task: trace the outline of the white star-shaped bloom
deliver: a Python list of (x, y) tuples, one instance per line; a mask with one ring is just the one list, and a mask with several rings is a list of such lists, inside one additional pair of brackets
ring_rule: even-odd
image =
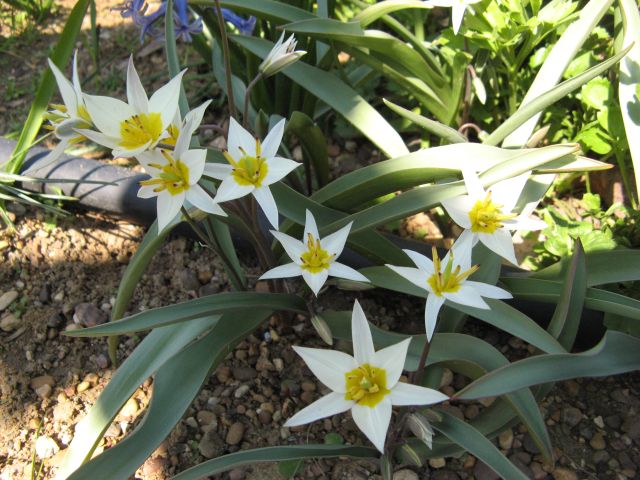
[(298, 240), (286, 234), (272, 230), (272, 234), (281, 244), (293, 262), (273, 268), (261, 276), (260, 279), (288, 278), (301, 275), (316, 296), (326, 281), (329, 275), (350, 280), (368, 282), (367, 278), (352, 268), (336, 261), (342, 252), (344, 248), (352, 223), (349, 224), (321, 240), (315, 220), (310, 210), (306, 210), (306, 217), (303, 241)]
[(375, 352), (371, 332), (364, 313), (356, 300), (352, 315), (352, 324), (353, 356), (338, 351), (300, 347), (293, 347), (317, 378), (332, 391), (297, 413), (285, 423), (286, 427), (301, 425), (350, 410), (356, 424), (378, 450), (383, 451), (392, 412), (392, 406), (429, 405), (445, 401), (449, 398), (439, 391), (399, 381), (404, 365), (410, 341), (410, 338)]
[(425, 327), (428, 341), (431, 341), (436, 325), (439, 311), (446, 300), (459, 304), (484, 309), (490, 308), (481, 297), (500, 299), (513, 298), (509, 292), (493, 285), (474, 281), (468, 279), (480, 266), (471, 266), (472, 236), (465, 231), (441, 261), (435, 247), (432, 250), (433, 260), (412, 250), (403, 250), (415, 264), (417, 268), (386, 265), (391, 269), (418, 287), (428, 292), (425, 313)]
[(278, 229), (278, 214), (277, 205), (268, 186), (282, 179), (301, 164), (291, 160), (276, 156), (284, 133), (285, 119), (278, 122), (262, 142), (254, 137), (231, 117), (227, 145), (227, 150), (223, 153), (229, 164), (207, 163), (204, 170), (205, 175), (221, 180), (215, 200), (220, 203), (240, 198), (248, 194), (253, 195), (273, 227)]

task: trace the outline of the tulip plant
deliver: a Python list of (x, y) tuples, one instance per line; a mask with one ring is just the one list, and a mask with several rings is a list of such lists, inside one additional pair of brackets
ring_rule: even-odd
[[(140, 182), (139, 197), (157, 199), (157, 218), (124, 273), (110, 323), (67, 333), (73, 337), (108, 336), (114, 354), (118, 334), (150, 331), (136, 349), (120, 366), (88, 415), (78, 425), (58, 476), (63, 479), (128, 478), (172, 430), (210, 374), (234, 346), (275, 313), (286, 323), (292, 312), (307, 316), (323, 340), (352, 342), (349, 352), (296, 345), (293, 349), (330, 393), (282, 421), (282, 426), (297, 426), (335, 415), (350, 414), (363, 435), (357, 445), (313, 444), (301, 437), (292, 444), (237, 452), (209, 460), (175, 476), (180, 480), (201, 478), (252, 462), (347, 456), (377, 460), (384, 478), (390, 478), (396, 464), (422, 465), (428, 459), (469, 451), (506, 479), (527, 478), (490, 441), (517, 421), (524, 425), (546, 459), (553, 457), (550, 441), (538, 404), (556, 381), (583, 376), (601, 376), (629, 371), (640, 367), (640, 339), (609, 329), (592, 349), (572, 352), (584, 308), (640, 321), (640, 302), (600, 287), (606, 284), (640, 279), (638, 251), (620, 250), (585, 255), (579, 246), (572, 257), (535, 273), (518, 270), (511, 231), (537, 231), (545, 225), (532, 215), (556, 173), (609, 168), (606, 164), (584, 157), (576, 144), (550, 144), (537, 148), (526, 142), (497, 147), (513, 131), (521, 135), (528, 122), (547, 106), (621, 60), (634, 61), (632, 45), (626, 43), (620, 53), (557, 87), (554, 78), (539, 80), (547, 88), (484, 138), (484, 143), (473, 143), (452, 127), (392, 105), (393, 111), (427, 128), (440, 138), (440, 145), (410, 152), (386, 118), (392, 111), (377, 111), (338, 76), (306, 61), (313, 56), (297, 49), (295, 37), (279, 33), (270, 40), (239, 35), (229, 39), (226, 8), (265, 19), (275, 27), (313, 37), (322, 24), (327, 37), (341, 38), (344, 25), (281, 2), (193, 1), (193, 7), (213, 6), (219, 31), (198, 33), (191, 35), (223, 53), (230, 118), (217, 128), (226, 133), (226, 149), (202, 147), (196, 134), (210, 100), (191, 111), (180, 92), (183, 75), (176, 54), (172, 0), (164, 7), (166, 47), (171, 79), (148, 98), (131, 58), (126, 75), (127, 101), (83, 93), (74, 61), (71, 82), (51, 64), (65, 106), (54, 106), (49, 118), (62, 147), (84, 138), (108, 148), (114, 156), (135, 157), (150, 177)], [(313, 169), (289, 159), (291, 131), (306, 148), (321, 134), (311, 118), (293, 113), (290, 119), (233, 105), (251, 105), (251, 93), (282, 74), (316, 97), (360, 129), (388, 158), (327, 182), (307, 182), (313, 191), (299, 189)], [(219, 254), (233, 290), (122, 317), (138, 280), (170, 231), (185, 220), (201, 241)], [(374, 311), (366, 317), (353, 291), (373, 289), (426, 299), (424, 332), (412, 336), (403, 331), (401, 318), (397, 333), (379, 329)], [(403, 250), (380, 229), (389, 223), (440, 206), (463, 231), (447, 252), (417, 242)], [(91, 458), (106, 429), (130, 396), (150, 376), (154, 377), (153, 398), (143, 422), (116, 446)], [(522, 339), (536, 351), (531, 357), (511, 363), (495, 347), (463, 330), (466, 318), (474, 318)], [(247, 87), (232, 73), (229, 41), (261, 58), (257, 74)], [(246, 237), (270, 291), (254, 292), (235, 246), (236, 236)], [(364, 26), (398, 9), (423, 8), (422, 2), (393, 0), (372, 5), (357, 14)], [(471, 422), (460, 420), (441, 406), (494, 396), (498, 399)], [(552, 316), (546, 326), (539, 325), (510, 299), (552, 304)], [(453, 6), (455, 32), (480, 3), (476, 1), (425, 2), (427, 8)], [(449, 397), (438, 390), (444, 366), (471, 379), (469, 384)], [(323, 291), (338, 287), (354, 306), (350, 311), (332, 311), (323, 306)], [(378, 56), (387, 39), (385, 32), (371, 30), (353, 48), (371, 46)], [(370, 265), (359, 269), (343, 252), (359, 253)], [(305, 39), (306, 48), (316, 54), (336, 54)], [(450, 121), (458, 115), (457, 107), (445, 115)], [(574, 30), (585, 27), (579, 17)], [(501, 270), (503, 260), (513, 265)]]

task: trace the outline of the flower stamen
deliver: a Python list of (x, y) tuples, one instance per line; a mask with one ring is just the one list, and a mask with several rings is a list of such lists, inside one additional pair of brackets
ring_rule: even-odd
[(489, 191), (483, 201), (478, 199), (469, 212), (469, 216), (471, 223), (471, 230), (475, 232), (492, 234), (498, 229), (503, 227), (502, 221), (517, 217), (517, 214), (502, 214), (503, 205), (497, 204), (491, 200), (491, 192)]
[(442, 271), (442, 264), (435, 246), (432, 249), (432, 255), (434, 267), (434, 273), (429, 277), (428, 282), (434, 294), (441, 297), (445, 293), (454, 293), (458, 291), (461, 285), (465, 280), (479, 269), (479, 265), (475, 265), (462, 273), (460, 265), (453, 268), (453, 262), (454, 258), (453, 250), (450, 251), (449, 259), (445, 267), (444, 271)]
[(302, 263), (301, 268), (313, 273), (318, 273), (323, 270), (329, 268), (331, 261), (335, 258), (335, 254), (330, 255), (326, 250), (321, 247), (320, 240), (314, 238), (313, 234), (309, 232), (307, 235), (307, 251), (302, 254), (300, 258)]
[(360, 405), (374, 407), (391, 391), (386, 388), (386, 370), (381, 368), (371, 366), (370, 364), (364, 364), (355, 369), (345, 373), (345, 378), (346, 388), (345, 399), (355, 401)]

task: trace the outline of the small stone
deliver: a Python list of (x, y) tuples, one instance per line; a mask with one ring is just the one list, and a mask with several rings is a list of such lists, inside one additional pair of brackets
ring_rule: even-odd
[(622, 431), (626, 433), (632, 440), (636, 440), (640, 439), (640, 415), (632, 415), (626, 419), (623, 423), (621, 427)]
[(504, 450), (508, 450), (512, 447), (514, 439), (513, 433), (511, 429), (508, 429), (500, 434), (499, 437), (499, 442), (500, 448)]
[(234, 393), (234, 397), (238, 399), (243, 397), (248, 392), (250, 388), (249, 386), (245, 384), (246, 385), (241, 385)]
[(227, 434), (226, 439), (226, 443), (230, 445), (236, 445), (240, 443), (243, 437), (245, 429), (244, 425), (240, 422), (234, 422), (230, 427)]
[(214, 458), (219, 456), (224, 452), (225, 448), (224, 443), (218, 434), (213, 430), (208, 430), (202, 437), (198, 445), (198, 449), (201, 454), (206, 458)]
[(0, 329), (5, 332), (11, 332), (17, 329), (22, 323), (14, 314), (9, 312), (4, 315), (0, 320)]
[(262, 409), (258, 415), (258, 417), (259, 421), (264, 425), (269, 424), (272, 420), (272, 415), (270, 412), (263, 410)]
[(481, 461), (477, 461), (473, 470), (473, 474), (476, 480), (499, 480), (500, 476), (491, 468)]
[(59, 328), (63, 325), (65, 320), (64, 320), (63, 316), (59, 313), (55, 313), (55, 314), (50, 315), (47, 320), (47, 326), (51, 328)]
[(210, 270), (207, 270), (203, 271), (199, 271), (197, 275), (197, 277), (199, 281), (202, 285), (209, 283), (213, 276), (213, 274)]
[(258, 373), (255, 369), (248, 367), (237, 367), (232, 369), (233, 376), (236, 380), (243, 381), (247, 381), (256, 378)]
[(68, 324), (65, 328), (65, 331), (72, 331), (79, 330), (85, 327), (82, 327), (84, 326), (73, 323), (70, 323), (72, 324)]
[(2, 311), (6, 309), (12, 302), (16, 300), (18, 296), (18, 292), (14, 290), (12, 290), (2, 294), (0, 297), (0, 311)]
[(226, 366), (222, 366), (217, 369), (216, 373), (216, 377), (220, 383), (226, 383), (229, 379), (231, 375), (231, 369)]
[(582, 419), (582, 412), (578, 408), (572, 407), (568, 407), (563, 409), (562, 414), (562, 422), (570, 427), (575, 427)]
[(453, 372), (449, 369), (444, 367), (442, 377), (440, 382), (440, 386), (441, 388), (447, 386), (451, 385), (451, 384), (453, 380)]
[(276, 370), (277, 371), (282, 371), (284, 368), (284, 363), (282, 359), (280, 358), (275, 358), (274, 360), (273, 358), (273, 363)]
[(78, 393), (81, 393), (91, 388), (91, 384), (85, 380), (77, 385), (76, 389)]
[(166, 465), (166, 460), (161, 457), (152, 457), (148, 458), (142, 466), (142, 472), (145, 479), (147, 478), (151, 479), (156, 478), (165, 478), (163, 474), (164, 474)]
[(559, 468), (554, 469), (552, 473), (554, 480), (578, 480), (577, 474), (573, 471), (567, 468), (561, 467), (557, 467)]
[(570, 380), (566, 382), (565, 381), (564, 386), (567, 392), (570, 396), (576, 396), (579, 394), (580, 390), (580, 385), (574, 380)]
[(471, 404), (466, 408), (464, 413), (466, 418), (470, 419), (471, 420), (475, 419), (479, 414), (480, 413), (479, 406), (475, 404)]
[(536, 480), (542, 480), (547, 478), (547, 473), (543, 468), (541, 464), (537, 462), (532, 462), (529, 466), (533, 475), (533, 479)]
[(130, 398), (125, 404), (121, 410), (119, 416), (126, 419), (131, 419), (135, 416), (139, 409), (138, 401), (134, 398)]
[(60, 402), (60, 398), (58, 402), (53, 409), (53, 418), (56, 423), (71, 423), (74, 412), (74, 406), (73, 402), (65, 399)]
[(194, 417), (187, 417), (184, 421), (184, 422), (187, 426), (191, 428), (196, 429), (198, 428), (198, 423)]
[(217, 423), (216, 417), (214, 413), (210, 411), (206, 410), (202, 410), (197, 412), (196, 417), (199, 424), (203, 426), (208, 426), (214, 424), (212, 423)]
[(73, 318), (74, 323), (83, 326), (90, 327), (103, 324), (107, 322), (108, 318), (107, 314), (91, 303), (79, 303), (75, 308)]
[(197, 292), (200, 287), (200, 282), (196, 273), (189, 269), (184, 269), (179, 275), (179, 279), (182, 286), (185, 291), (192, 291)]
[(255, 291), (259, 293), (266, 293), (270, 292), (269, 286), (269, 282), (262, 280), (264, 281), (258, 281), (255, 286)]
[(419, 476), (413, 471), (409, 469), (403, 469), (396, 471), (393, 475), (393, 480), (419, 480)]
[(110, 360), (108, 356), (103, 353), (96, 355), (96, 357), (95, 362), (97, 367), (101, 369), (103, 369), (107, 368), (110, 364)]
[(51, 295), (49, 287), (45, 285), (39, 290), (38, 297), (39, 301), (43, 303), (47, 303), (51, 300)]
[(45, 385), (51, 387), (51, 388), (55, 386), (55, 379), (50, 375), (44, 375), (36, 377), (31, 379), (30, 383), (31, 389), (36, 390)]
[(541, 452), (540, 451), (538, 447), (533, 440), (531, 436), (528, 433), (524, 436), (523, 441), (523, 446), (526, 451), (532, 454), (538, 454)]
[(315, 383), (309, 380), (304, 380), (301, 385), (302, 390), (305, 392), (313, 392), (315, 391), (317, 387)]
[(601, 429), (605, 427), (605, 424), (603, 419), (602, 416), (598, 416), (593, 419), (594, 424)]
[(308, 391), (304, 391), (300, 396), (300, 398), (305, 404), (309, 404), (313, 402), (314, 398), (314, 396), (313, 392)]
[(432, 480), (460, 480), (460, 478), (457, 473), (454, 472), (449, 470), (439, 470), (435, 472), (434, 472), (431, 477)]
[(531, 478), (533, 477), (533, 474), (528, 466), (531, 461), (531, 456), (525, 452), (519, 452), (509, 457), (509, 460), (528, 477)]
[(592, 459), (594, 464), (598, 465), (596, 464), (607, 462), (610, 458), (610, 454), (605, 450), (599, 450), (601, 451), (596, 451), (593, 455)]
[(600, 431), (591, 438), (590, 442), (589, 442), (592, 448), (596, 450), (604, 450), (606, 447), (606, 443), (603, 435)]
[(439, 469), (445, 467), (446, 463), (446, 459), (439, 457), (435, 458), (433, 458), (429, 460), (429, 466), (430, 466), (435, 469)]
[(35, 442), (35, 446), (36, 456), (40, 459), (44, 459), (49, 458), (55, 455), (60, 449), (56, 442), (51, 437), (45, 436), (39, 436)]
[(198, 295), (201, 297), (206, 296), (213, 295), (219, 292), (221, 288), (217, 285), (212, 283), (208, 283), (208, 284), (201, 286), (198, 291)]
[(244, 480), (246, 476), (245, 471), (239, 468), (238, 468), (230, 470), (228, 476), (229, 480)]
[(612, 415), (611, 416), (607, 416), (604, 420), (607, 426), (616, 430), (620, 428), (622, 423), (622, 421), (619, 415)]

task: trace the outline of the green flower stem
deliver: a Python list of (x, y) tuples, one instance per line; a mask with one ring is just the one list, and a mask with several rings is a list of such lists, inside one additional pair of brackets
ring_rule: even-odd
[(242, 119), (243, 125), (247, 130), (249, 127), (249, 113), (250, 97), (253, 89), (257, 82), (262, 79), (262, 73), (258, 72), (256, 76), (253, 79), (248, 85), (246, 89), (244, 101), (243, 115)]
[(230, 62), (230, 52), (228, 38), (225, 24), (220, 3), (219, 0), (214, 1), (220, 33), (225, 67), (225, 73), (227, 89), (228, 107), (231, 116), (237, 119), (238, 117), (234, 102), (231, 67)]
[(428, 356), (430, 348), (430, 343), (425, 337), (425, 344), (423, 349), (421, 355), (418, 365), (418, 369), (414, 373), (410, 382), (417, 385), (421, 385), (422, 379), (424, 375), (425, 366)]

